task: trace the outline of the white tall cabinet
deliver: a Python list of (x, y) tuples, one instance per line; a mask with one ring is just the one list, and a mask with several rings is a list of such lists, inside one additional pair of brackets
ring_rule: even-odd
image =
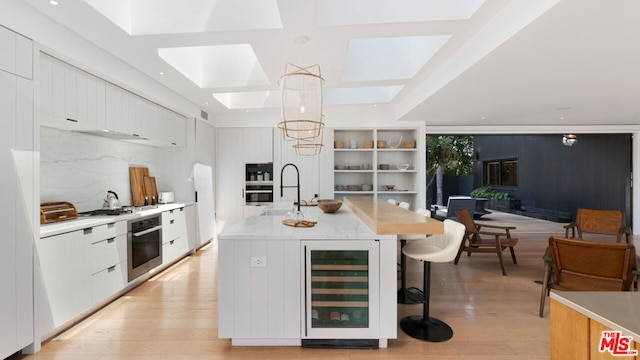
[(0, 27), (0, 120), (2, 127), (0, 134), (0, 165), (3, 169), (0, 173), (0, 186), (3, 190), (4, 204), (0, 209), (0, 228), (2, 232), (0, 239), (0, 287), (2, 291), (0, 298), (0, 358), (4, 358), (34, 343), (33, 310), (33, 253), (34, 235), (37, 229), (36, 219), (38, 190), (37, 169), (39, 160), (37, 154), (36, 130), (34, 126), (33, 103), (33, 52), (32, 41), (1, 26)]
[[(221, 231), (225, 228), (242, 221), (245, 217), (245, 201), (244, 197), (245, 163), (264, 163), (273, 162), (273, 128), (217, 128), (216, 133), (216, 192), (217, 196), (215, 205), (216, 213), (217, 231)], [(249, 208), (246, 213), (250, 213)]]

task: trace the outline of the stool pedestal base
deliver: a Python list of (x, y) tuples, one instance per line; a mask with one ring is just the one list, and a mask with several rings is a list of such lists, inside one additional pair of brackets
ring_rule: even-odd
[(440, 320), (430, 317), (426, 322), (423, 316), (409, 316), (404, 318), (400, 322), (400, 327), (407, 335), (420, 340), (432, 342), (441, 342), (449, 340), (453, 337), (453, 330), (445, 323)]

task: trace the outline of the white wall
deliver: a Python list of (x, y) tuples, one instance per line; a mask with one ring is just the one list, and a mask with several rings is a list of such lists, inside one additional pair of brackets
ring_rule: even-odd
[[(157, 175), (157, 148), (79, 133), (44, 127), (40, 129), (41, 158), (40, 167), (40, 202), (67, 201), (75, 205), (78, 211), (87, 211), (101, 208), (107, 191), (111, 190), (117, 193), (123, 205), (131, 205), (132, 200), (128, 170), (129, 166), (137, 166), (148, 167), (152, 177)], [(165, 181), (162, 177), (158, 176), (160, 182)]]

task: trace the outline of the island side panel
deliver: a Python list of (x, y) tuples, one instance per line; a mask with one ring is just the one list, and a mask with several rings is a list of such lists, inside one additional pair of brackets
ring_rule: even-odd
[(251, 298), (252, 292), (251, 269), (251, 241), (245, 240), (234, 240), (233, 243), (234, 250), (233, 255), (233, 265), (228, 271), (234, 272), (234, 282), (232, 285), (233, 300), (234, 304), (233, 311), (233, 319), (234, 325), (232, 338), (251, 338), (252, 330)]
[(233, 298), (234, 270), (234, 250), (233, 241), (229, 240), (219, 240), (218, 243), (218, 329), (218, 338), (229, 338), (233, 337), (234, 325), (234, 303)]
[(397, 236), (390, 238), (387, 235), (380, 240), (379, 262), (380, 266), (379, 278), (380, 284), (380, 339), (393, 339), (397, 338), (397, 288)]
[(301, 302), (303, 299), (302, 284), (302, 271), (300, 253), (301, 244), (300, 241), (284, 241), (284, 260), (286, 258), (284, 272), (284, 289), (283, 293), (284, 299), (284, 338), (301, 338), (301, 323), (302, 311)]
[[(228, 240), (220, 239), (219, 247), (219, 337), (238, 339), (301, 339), (300, 322), (300, 299), (301, 295), (300, 278), (300, 242), (296, 240), (244, 240), (240, 239)], [(266, 260), (265, 266), (252, 265), (252, 259), (258, 257)]]

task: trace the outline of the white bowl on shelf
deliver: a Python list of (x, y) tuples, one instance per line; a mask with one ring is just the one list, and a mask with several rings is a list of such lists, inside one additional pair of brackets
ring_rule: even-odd
[(398, 163), (397, 166), (398, 170), (408, 170), (410, 166), (408, 163)]

